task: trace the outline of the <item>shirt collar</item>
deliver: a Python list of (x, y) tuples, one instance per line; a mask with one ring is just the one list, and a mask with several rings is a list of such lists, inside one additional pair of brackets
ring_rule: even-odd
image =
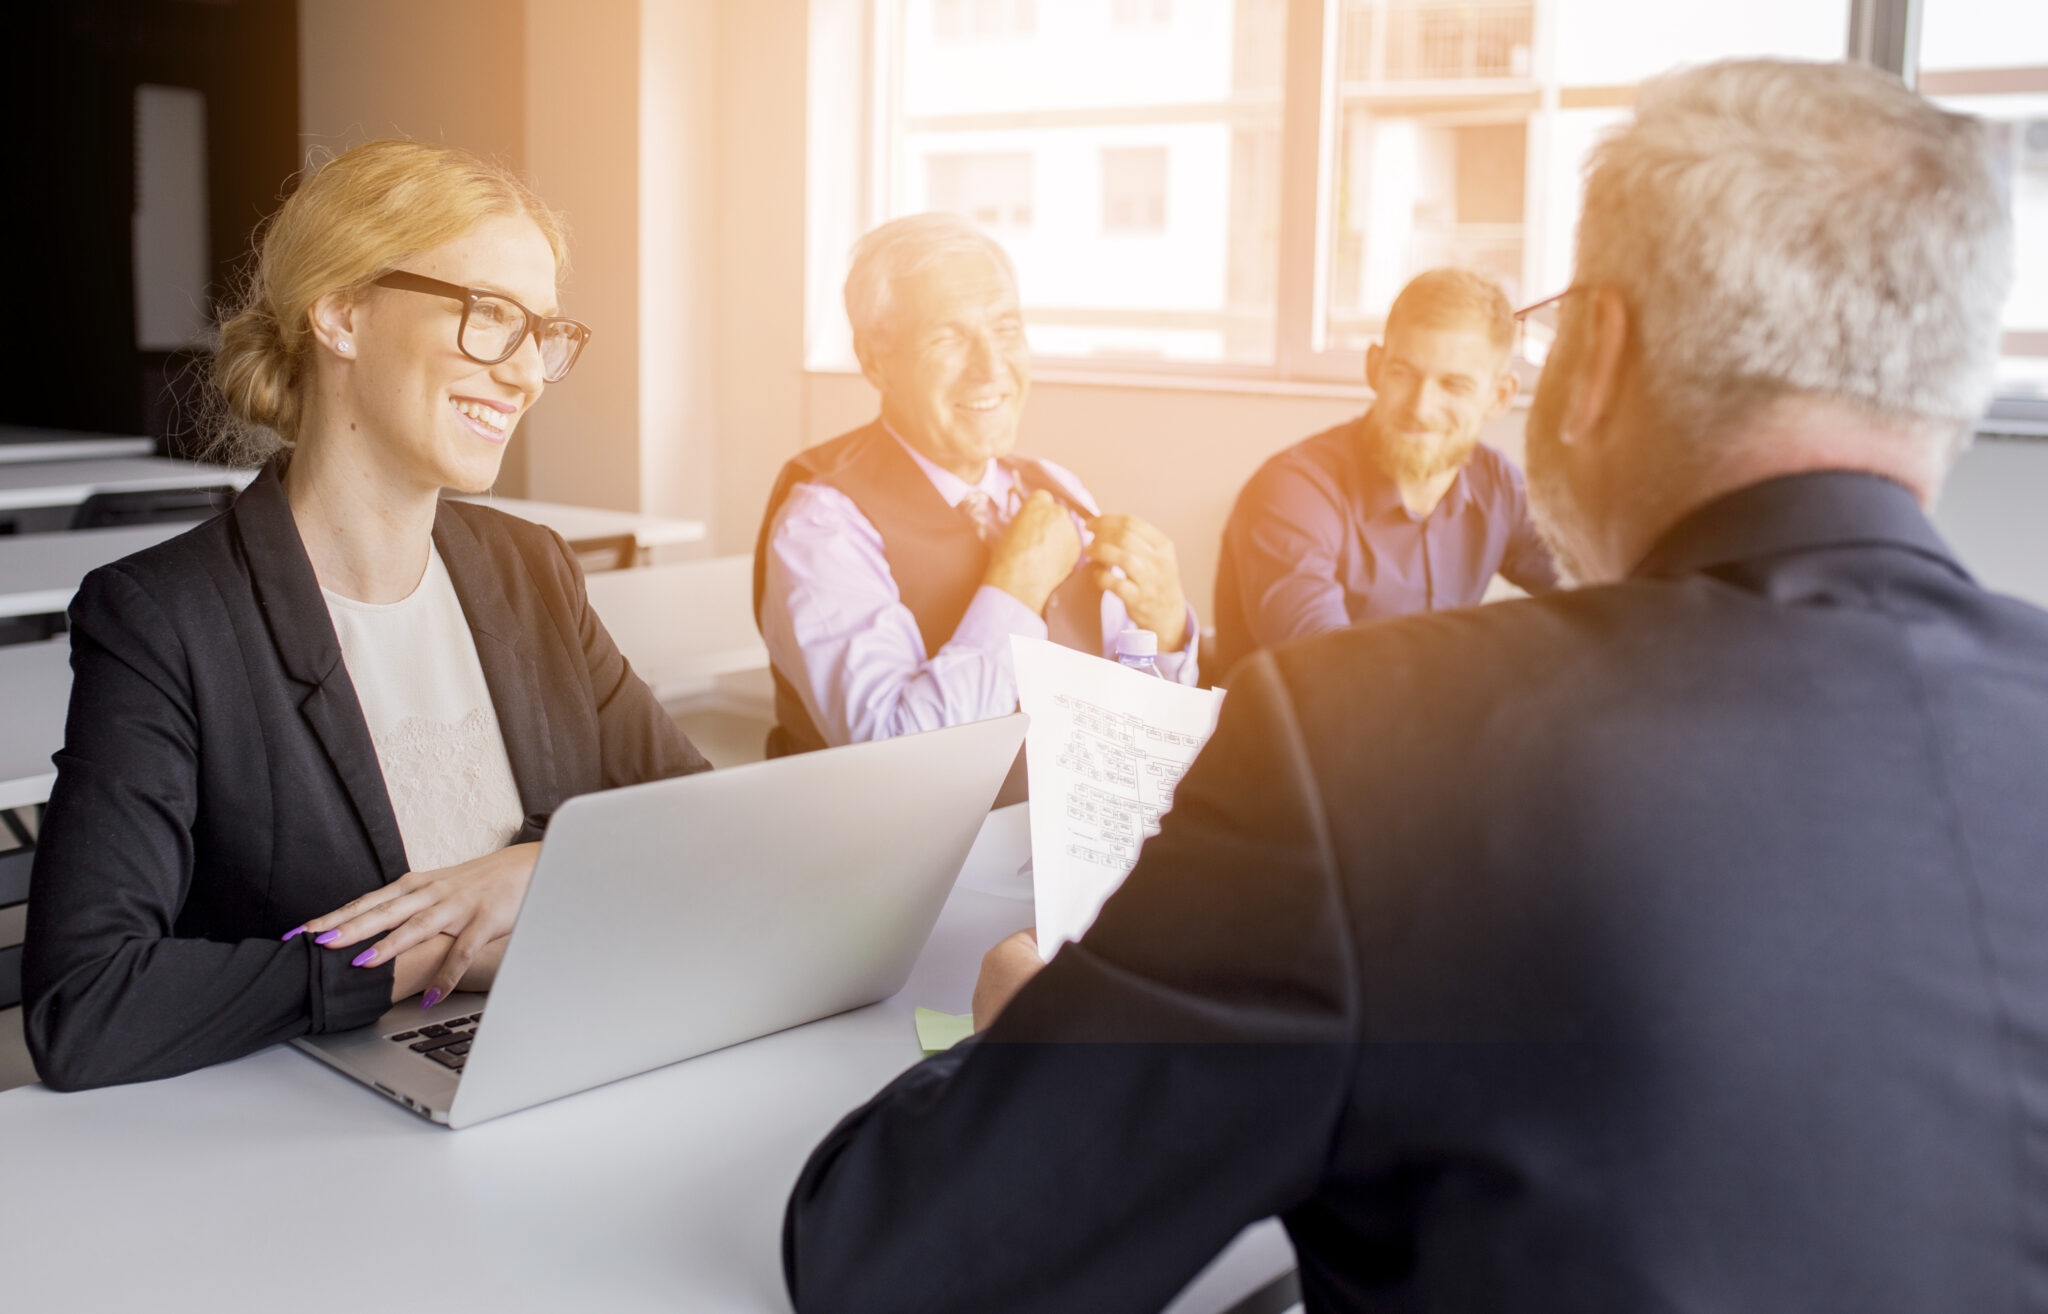
[(1665, 533), (1629, 574), (1633, 577), (1674, 577), (1740, 561), (1788, 553), (1851, 546), (1895, 546), (1938, 560), (1964, 579), (1970, 577), (1947, 548), (1909, 489), (1886, 478), (1861, 472), (1833, 470), (1784, 476), (1741, 488), (1693, 510)]
[(979, 488), (1001, 507), (1014, 482), (1013, 477), (1000, 461), (992, 459), (988, 461), (980, 479), (971, 483), (937, 465), (914, 447), (883, 420), (882, 427), (903, 449), (919, 467), (949, 506), (957, 507), (970, 491)]

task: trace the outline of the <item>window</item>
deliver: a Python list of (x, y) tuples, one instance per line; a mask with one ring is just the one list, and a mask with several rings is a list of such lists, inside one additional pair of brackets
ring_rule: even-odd
[[(1518, 301), (1534, 300), (1569, 283), (1582, 164), (1595, 141), (1627, 118), (1637, 83), (1672, 66), (1746, 54), (1841, 59), (1848, 48), (1850, 0), (1695, 0), (1658, 6), (1652, 22), (1640, 0), (812, 0), (810, 359), (815, 367), (845, 367), (852, 355), (837, 297), (852, 240), (880, 220), (929, 208), (955, 209), (986, 225), (1014, 257), (1034, 351), (1053, 367), (1355, 382), (1394, 294), (1422, 269), (1453, 262), (1490, 270)], [(2048, 181), (2038, 121), (2048, 121), (2047, 54), (2035, 51), (2023, 92), (1997, 91), (2017, 165)], [(2007, 345), (2048, 356), (2048, 249), (2026, 257)], [(1936, 11), (1951, 6), (1959, 29), (2041, 24), (2038, 0), (1925, 0), (1929, 59), (1941, 42)], [(1991, 39), (1993, 54), (2024, 44)]]
[[(834, 172), (813, 203), (814, 252), (829, 264), (812, 272), (811, 359), (841, 364), (851, 356), (829, 299), (845, 272), (844, 253), (861, 231), (886, 218), (930, 208), (967, 213), (1003, 242), (1017, 266), (1033, 347), (1041, 356), (1127, 365), (1271, 367), (1274, 359), (1286, 0), (1139, 0), (1126, 24), (1112, 0), (1038, 0), (1030, 35), (975, 36), (973, 0), (958, 9), (958, 41), (937, 0), (845, 0), (859, 10), (875, 59), (867, 99), (813, 107), (814, 129), (843, 135), (847, 121), (866, 122), (865, 139), (813, 136), (813, 173)], [(858, 95), (861, 78), (814, 64), (814, 91), (835, 75)], [(865, 170), (844, 167), (848, 151), (865, 156)]]
[(1102, 227), (1105, 234), (1162, 235), (1166, 232), (1168, 151), (1163, 147), (1104, 148), (1101, 153)]
[(2048, 398), (2048, 17), (2039, 0), (1923, 0), (1917, 86), (1925, 94), (1948, 107), (1983, 117), (1993, 124), (1998, 148), (2008, 164), (2015, 236), (2014, 286), (2006, 306), (1998, 383), (2004, 394)]

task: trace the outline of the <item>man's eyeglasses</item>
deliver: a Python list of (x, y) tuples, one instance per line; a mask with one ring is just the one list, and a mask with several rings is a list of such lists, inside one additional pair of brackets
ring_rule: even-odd
[(557, 382), (569, 373), (593, 331), (584, 323), (564, 317), (538, 315), (511, 297), (481, 289), (462, 286), (403, 271), (395, 271), (372, 281), (377, 286), (438, 296), (460, 302), (463, 307), (456, 345), (468, 359), (489, 367), (512, 356), (530, 333), (541, 350), (544, 381)]
[(1512, 312), (1517, 328), (1516, 356), (1532, 365), (1542, 366), (1557, 335), (1561, 308), (1565, 299), (1581, 288), (1575, 284), (1549, 297)]

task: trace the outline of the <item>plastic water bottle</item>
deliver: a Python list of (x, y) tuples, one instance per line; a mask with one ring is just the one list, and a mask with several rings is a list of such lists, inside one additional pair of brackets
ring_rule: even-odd
[(1117, 661), (1121, 666), (1165, 679), (1156, 662), (1158, 645), (1156, 633), (1148, 630), (1132, 628), (1121, 631), (1116, 642)]

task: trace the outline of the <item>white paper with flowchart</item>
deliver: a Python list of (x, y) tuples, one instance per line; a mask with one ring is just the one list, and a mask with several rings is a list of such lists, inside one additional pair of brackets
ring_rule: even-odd
[(1134, 866), (1144, 840), (1157, 832), (1179, 781), (1217, 725), (1223, 692), (1190, 688), (1046, 641), (1013, 636), (1011, 641), (1021, 709), (1031, 717), (1026, 737), (1036, 925), (1040, 952), (1048, 961), (1063, 942), (1081, 937), (1105, 901)]

